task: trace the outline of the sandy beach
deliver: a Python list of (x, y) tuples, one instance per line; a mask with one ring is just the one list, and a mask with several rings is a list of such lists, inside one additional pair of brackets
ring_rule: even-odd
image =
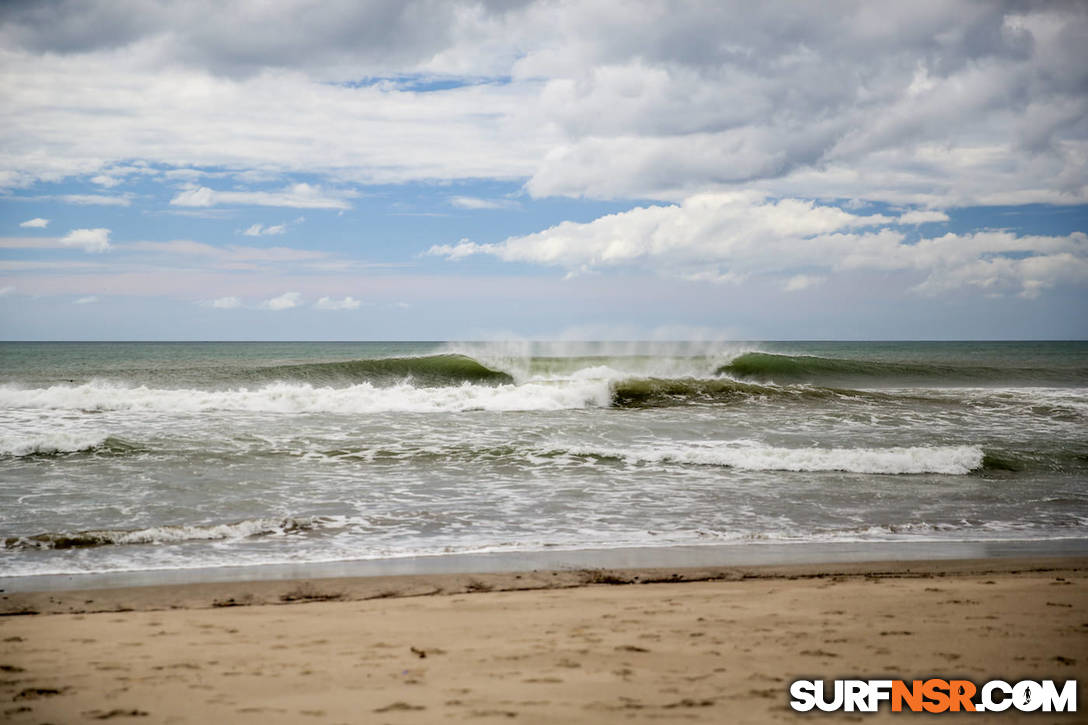
[[(735, 568), (609, 570), (219, 583), (0, 595), (0, 686), (5, 720), (17, 723), (65, 723), (111, 719), (153, 723), (220, 722), (410, 723), (458, 720), (589, 723), (630, 721), (763, 722), (814, 717), (789, 710), (788, 684), (796, 678), (871, 678), (1084, 679), (1088, 664), (1088, 559), (1050, 558)], [(1084, 713), (1043, 716), (1008, 712), (1000, 721), (1081, 722)], [(831, 719), (898, 718), (886, 710), (876, 715), (831, 715)]]

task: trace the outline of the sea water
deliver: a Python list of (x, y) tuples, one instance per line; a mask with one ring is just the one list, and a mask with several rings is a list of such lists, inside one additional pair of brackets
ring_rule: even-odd
[(329, 562), (467, 553), (845, 542), (1088, 542), (1088, 342), (900, 343), (418, 343), (0, 343), (0, 576), (190, 569), (225, 566)]

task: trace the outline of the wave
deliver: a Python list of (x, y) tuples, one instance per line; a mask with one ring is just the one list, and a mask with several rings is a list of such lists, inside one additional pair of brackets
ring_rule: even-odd
[(610, 385), (612, 406), (625, 408), (660, 407), (705, 403), (732, 403), (757, 398), (805, 399), (816, 400), (846, 396), (887, 397), (856, 391), (806, 386), (778, 386), (743, 382), (727, 378), (627, 378), (613, 381)]
[(31, 435), (10, 435), (0, 436), (0, 456), (21, 457), (44, 456), (52, 456), (94, 451), (112, 453), (123, 453), (135, 450), (136, 446), (122, 439), (99, 432), (83, 432), (53, 431), (53, 432)]
[(826, 385), (879, 385), (890, 386), (919, 384), (948, 386), (961, 385), (1027, 384), (1031, 385), (1048, 384), (1057, 385), (1084, 384), (1088, 379), (1088, 370), (1069, 370), (1033, 368), (992, 367), (973, 365), (951, 365), (934, 363), (890, 362), (808, 356), (795, 356), (762, 352), (748, 352), (715, 369), (716, 374), (729, 376), (736, 379), (780, 383), (806, 383)]
[[(979, 389), (938, 388), (960, 382), (995, 382), (1009, 370), (881, 362), (744, 352), (722, 366), (711, 356), (656, 358), (648, 356), (583, 356), (567, 358), (530, 358), (530, 366), (514, 375), (499, 369), (501, 361), (482, 362), (459, 353), (272, 366), (209, 373), (208, 382), (221, 387), (157, 387), (146, 384), (100, 380), (61, 383), (45, 388), (26, 388), (13, 384), (0, 384), (0, 407), (89, 410), (150, 410), (193, 412), (220, 410), (296, 413), (448, 412), (470, 410), (530, 411), (600, 407), (641, 408), (696, 404), (732, 404), (751, 400), (810, 401), (856, 399), (879, 402), (948, 403), (947, 396), (971, 396), (971, 405), (1029, 405), (1035, 414), (1078, 422), (1088, 411), (1067, 388), (1032, 387), (1026, 400), (1027, 390), (985, 387), (986, 402), (978, 400)], [(926, 390), (881, 390), (873, 388), (905, 387), (926, 377)], [(30, 453), (51, 451), (44, 445)], [(57, 451), (75, 450), (63, 445)]]
[(33, 389), (0, 386), (0, 407), (100, 411), (151, 410), (184, 413), (215, 411), (235, 411), (281, 413), (319, 413), (352, 414), (388, 412), (454, 412), (472, 410), (515, 411), (572, 409), (590, 407), (607, 407), (610, 402), (608, 382), (600, 380), (529, 383), (519, 385), (476, 385), (466, 382), (455, 386), (422, 388), (406, 383), (380, 387), (367, 382), (341, 388), (317, 387), (308, 383), (276, 382), (259, 387), (227, 390), (171, 389), (125, 386), (98, 382)]
[(732, 441), (713, 444), (677, 444), (666, 446), (625, 449), (578, 447), (550, 451), (554, 454), (615, 458), (631, 463), (672, 463), (717, 466), (758, 471), (828, 472), (835, 471), (870, 474), (932, 474), (965, 475), (982, 468), (985, 455), (981, 448), (973, 446), (933, 446), (870, 448), (789, 448), (763, 445), (753, 441)]
[(550, 379), (568, 377), (594, 369), (607, 369), (627, 377), (710, 377), (717, 366), (753, 348), (752, 343), (722, 342), (642, 342), (506, 341), (447, 343), (443, 352), (464, 355), (478, 361), (486, 367), (507, 372), (518, 381), (546, 378)]
[[(480, 385), (467, 382), (448, 386), (420, 387), (408, 382), (382, 386), (367, 382), (338, 387), (296, 382), (280, 382), (222, 390), (146, 387), (100, 382), (29, 389), (0, 384), (0, 408), (17, 409), (74, 410), (86, 412), (127, 411), (158, 411), (184, 413), (219, 411), (356, 414), (391, 412), (456, 412), (473, 410), (518, 411), (578, 409), (598, 407), (649, 408), (705, 404), (728, 405), (754, 401), (778, 401), (788, 404), (836, 400), (929, 405), (968, 404), (976, 408), (1013, 408), (1057, 420), (1076, 422), (1088, 415), (1088, 406), (1057, 390), (1022, 394), (1001, 389), (981, 397), (974, 391), (957, 391), (953, 393), (863, 390), (798, 384), (784, 385), (740, 381), (729, 378), (630, 378), (610, 369), (593, 369), (565, 379), (532, 381), (519, 384)], [(125, 442), (82, 433), (72, 439), (59, 432), (38, 438), (16, 437), (0, 438), (0, 456), (63, 453), (102, 447), (119, 450)]]
[(180, 543), (190, 541), (200, 541), (247, 538), (257, 536), (284, 535), (321, 528), (334, 520), (327, 517), (309, 517), (301, 518), (286, 517), (253, 519), (230, 523), (201, 526), (176, 525), (130, 530), (93, 530), (73, 532), (45, 533), (27, 536), (9, 537), (3, 540), (4, 549), (71, 549), (118, 545)]
[(345, 382), (368, 382), (375, 385), (389, 385), (409, 381), (416, 386), (447, 386), (466, 383), (498, 385), (514, 383), (513, 377), (507, 373), (489, 368), (473, 358), (458, 354), (440, 354), (431, 356), (364, 359), (346, 361), (274, 366), (256, 369), (242, 375), (256, 380), (296, 381), (327, 385)]
[(858, 526), (833, 529), (816, 529), (801, 536), (758, 536), (754, 538), (793, 540), (859, 542), (884, 541), (932, 541), (947, 540), (954, 541), (1019, 540), (1034, 541), (1057, 540), (1068, 538), (1081, 538), (1077, 529), (1084, 529), (1084, 520), (1073, 520), (1043, 524), (1037, 522), (1018, 520), (976, 520), (960, 519), (955, 521), (907, 521), (895, 523), (866, 524)]

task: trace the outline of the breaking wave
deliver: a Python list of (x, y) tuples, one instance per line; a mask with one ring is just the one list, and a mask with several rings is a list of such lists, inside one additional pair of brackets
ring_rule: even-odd
[(451, 412), (471, 410), (515, 411), (538, 410), (557, 410), (590, 407), (606, 407), (609, 403), (608, 383), (604, 381), (588, 380), (563, 383), (528, 383), (521, 385), (474, 385), (466, 382), (456, 386), (421, 388), (405, 383), (380, 388), (368, 382), (342, 388), (316, 387), (308, 383), (273, 383), (251, 389), (243, 388), (232, 390), (168, 389), (132, 387), (103, 383), (55, 386), (39, 389), (0, 388), (0, 406), (14, 408), (64, 409), (94, 411), (156, 410), (187, 413), (222, 410), (280, 413), (333, 413), (350, 414), (388, 412)]
[(613, 381), (610, 386), (612, 405), (625, 408), (654, 407), (708, 403), (731, 403), (758, 398), (767, 398), (805, 400), (819, 400), (844, 396), (885, 397), (877, 394), (808, 386), (790, 386), (764, 385), (725, 378), (628, 378)]
[(0, 435), (0, 456), (20, 457), (41, 456), (51, 456), (93, 451), (116, 453), (123, 453), (133, 450), (137, 447), (122, 439), (98, 432), (80, 432), (55, 431), (47, 433), (32, 435)]
[(982, 468), (985, 454), (982, 449), (974, 446), (932, 446), (873, 448), (791, 448), (768, 446), (752, 441), (733, 441), (713, 444), (678, 444), (666, 446), (627, 449), (573, 448), (561, 451), (566, 454), (616, 458), (632, 463), (672, 463), (717, 466), (748, 470), (767, 471), (820, 472), (833, 471), (872, 474), (932, 474), (965, 475)]
[(409, 380), (413, 385), (426, 387), (458, 385), (464, 382), (495, 385), (514, 383), (513, 377), (507, 373), (489, 368), (473, 358), (458, 354), (440, 354), (431, 356), (363, 359), (347, 361), (274, 366), (257, 369), (244, 375), (256, 381), (295, 381), (326, 385), (339, 383), (366, 382), (376, 385), (391, 385)]
[(247, 520), (231, 523), (202, 526), (162, 526), (132, 530), (93, 530), (74, 532), (44, 533), (35, 535), (4, 538), (3, 543), (5, 549), (70, 549), (117, 545), (142, 544), (160, 544), (229, 539), (239, 539), (257, 536), (284, 535), (320, 528), (333, 520), (325, 517), (312, 517), (300, 518), (286, 517)]
[[(467, 382), (441, 387), (422, 387), (406, 382), (385, 386), (364, 382), (344, 387), (318, 386), (311, 383), (281, 382), (225, 390), (181, 388), (157, 388), (98, 382), (30, 389), (0, 385), (0, 407), (15, 409), (77, 410), (85, 412), (126, 411), (159, 411), (181, 413), (220, 411), (356, 414), (395, 412), (525, 411), (579, 409), (595, 407), (646, 408), (710, 404), (727, 405), (756, 400), (789, 403), (817, 402), (837, 399), (876, 402), (949, 403), (948, 396), (934, 397), (935, 391), (916, 392), (860, 390), (798, 384), (790, 385), (762, 384), (724, 378), (631, 378), (611, 369), (584, 370), (569, 378), (534, 380), (520, 384), (475, 384)], [(35, 439), (16, 437), (0, 438), (0, 456), (63, 453), (104, 447), (113, 450), (125, 442), (84, 433), (74, 437), (58, 433)], [(988, 404), (1028, 406), (1037, 415), (1079, 421), (1088, 411), (1079, 409), (1075, 400), (1056, 398), (1054, 403), (1036, 396), (1027, 401), (1006, 396), (1007, 400), (994, 398)]]
[(796, 356), (758, 352), (746, 352), (717, 368), (716, 373), (738, 379), (780, 383), (806, 383), (828, 385), (882, 385), (891, 386), (916, 384), (937, 385), (987, 385), (1012, 383), (1069, 385), (1088, 383), (1088, 370), (1067, 370), (1042, 368), (1010, 368), (969, 365), (952, 365), (932, 363), (887, 362), (808, 356)]
[[(733, 404), (751, 400), (818, 401), (839, 398), (932, 402), (933, 395), (948, 396), (937, 388), (958, 383), (993, 384), (1011, 371), (991, 368), (892, 363), (746, 352), (721, 365), (710, 356), (655, 358), (648, 356), (584, 356), (568, 358), (534, 357), (524, 369), (497, 359), (486, 364), (459, 353), (250, 368), (216, 378), (216, 387), (158, 387), (121, 381), (97, 380), (63, 383), (37, 389), (0, 384), (0, 407), (95, 411), (140, 410), (191, 412), (223, 410), (292, 413), (452, 412), (468, 410), (520, 411), (574, 409), (590, 407), (640, 408), (700, 404)], [(1060, 393), (1048, 396), (1035, 387), (1031, 403), (1041, 414), (1077, 420), (1083, 413), (1071, 397)], [(15, 455), (83, 450), (66, 441), (53, 448), (44, 440), (39, 448), (8, 445), (0, 454)], [(925, 390), (877, 390), (872, 388), (908, 387), (920, 379), (926, 383)], [(506, 365), (513, 373), (497, 369)]]

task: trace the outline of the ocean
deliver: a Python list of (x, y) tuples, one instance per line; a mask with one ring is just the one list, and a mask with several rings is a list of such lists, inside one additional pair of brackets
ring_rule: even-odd
[(452, 556), (482, 553), (851, 544), (881, 546), (926, 542), (1063, 542), (1088, 552), (1088, 342), (461, 343), (178, 343), (0, 343), (0, 576), (64, 575)]

